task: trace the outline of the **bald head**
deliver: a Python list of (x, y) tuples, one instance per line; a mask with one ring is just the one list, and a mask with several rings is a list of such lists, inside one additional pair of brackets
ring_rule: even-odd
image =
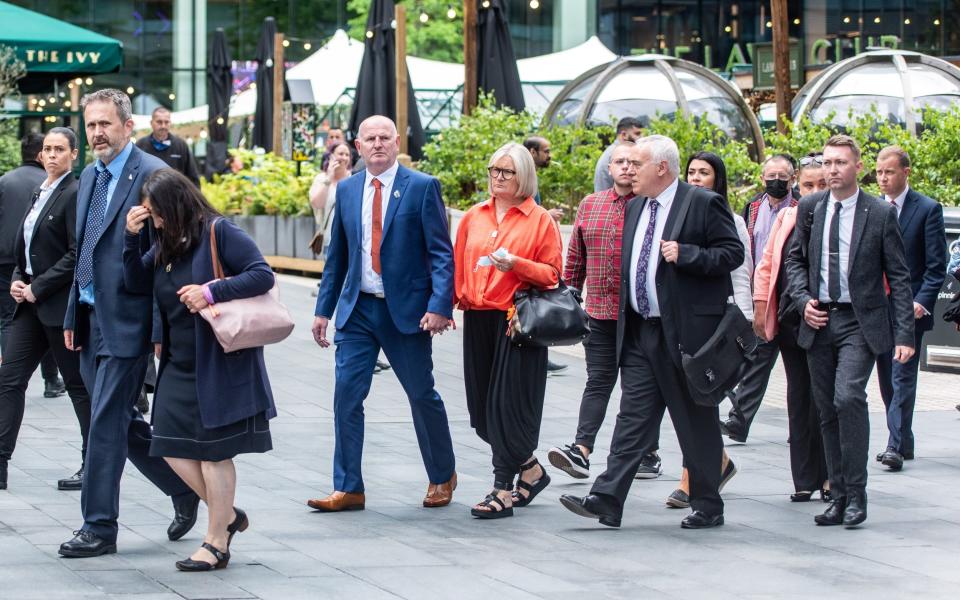
[(399, 153), (399, 137), (396, 126), (392, 120), (384, 116), (374, 115), (362, 121), (358, 129), (358, 139), (354, 142), (359, 153), (364, 160), (367, 170), (374, 176), (378, 175), (391, 168), (396, 161)]

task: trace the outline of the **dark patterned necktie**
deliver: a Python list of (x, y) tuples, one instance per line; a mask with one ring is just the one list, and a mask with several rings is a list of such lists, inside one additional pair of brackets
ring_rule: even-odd
[(112, 173), (105, 169), (97, 173), (97, 179), (87, 214), (81, 247), (76, 267), (76, 279), (80, 289), (90, 284), (93, 278), (93, 250), (100, 236), (103, 224), (107, 202), (108, 191)]
[(829, 245), (828, 289), (830, 301), (834, 303), (839, 301), (841, 295), (840, 274), (840, 222), (842, 206), (841, 202), (835, 202), (834, 207), (834, 213), (830, 228)]
[(650, 314), (650, 309), (649, 298), (647, 292), (647, 282), (648, 266), (652, 250), (656, 225), (656, 220), (659, 204), (654, 198), (650, 202), (650, 218), (644, 235), (637, 267), (636, 286), (636, 295), (638, 311), (643, 318), (649, 318)]

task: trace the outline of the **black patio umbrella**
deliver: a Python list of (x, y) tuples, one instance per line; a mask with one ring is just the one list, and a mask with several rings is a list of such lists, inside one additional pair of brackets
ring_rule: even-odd
[(217, 28), (212, 43), (208, 59), (207, 76), (208, 120), (208, 146), (205, 172), (208, 179), (215, 173), (223, 172), (226, 167), (228, 140), (227, 126), (229, 115), (229, 107), (232, 94), (232, 84), (231, 61), (223, 28)]
[[(357, 134), (359, 124), (368, 117), (374, 115), (384, 115), (396, 121), (396, 98), (395, 35), (393, 27), (395, 4), (393, 0), (373, 0), (368, 15), (365, 47), (350, 118), (349, 128), (353, 135)], [(408, 78), (408, 152), (414, 160), (420, 160), (425, 139), (417, 108), (413, 84)]]
[(264, 21), (256, 50), (255, 58), (258, 63), (255, 80), (256, 84), (257, 98), (252, 138), (253, 146), (262, 148), (268, 152), (273, 151), (273, 117), (275, 108), (273, 104), (273, 86), (275, 70), (273, 60), (275, 35), (277, 31), (276, 23), (273, 17), (267, 17)]
[(497, 106), (507, 106), (521, 112), (525, 107), (525, 103), (508, 25), (502, 0), (490, 0), (488, 8), (479, 7), (478, 24), (478, 41), (477, 64), (478, 90), (493, 94)]

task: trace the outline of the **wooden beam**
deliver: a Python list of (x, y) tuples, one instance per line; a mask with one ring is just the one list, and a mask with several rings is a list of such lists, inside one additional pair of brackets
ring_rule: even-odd
[(274, 41), (274, 54), (273, 61), (274, 65), (273, 88), (272, 92), (273, 96), (273, 121), (272, 150), (275, 155), (282, 156), (282, 110), (283, 94), (285, 77), (284, 66), (284, 49), (283, 45), (284, 33), (276, 33)]
[(478, 92), (478, 61), (477, 0), (464, 0), (463, 16), (464, 20), (464, 82), (462, 107), (464, 115), (470, 115), (473, 111), (477, 104)]
[(787, 0), (771, 0), (771, 15), (772, 19), (775, 87), (775, 97), (777, 113), (777, 129), (780, 133), (784, 133), (786, 128), (784, 117), (788, 118), (792, 115), (791, 106), (792, 93), (790, 65), (790, 50)]
[(312, 273), (323, 273), (324, 261), (283, 256), (265, 256), (264, 258), (267, 263), (272, 269), (276, 269)]
[(407, 133), (409, 116), (408, 111), (408, 75), (406, 65), (406, 10), (403, 4), (397, 3), (395, 7), (395, 19), (397, 24), (395, 32), (395, 44), (396, 50), (395, 54), (396, 92), (395, 108), (396, 112), (396, 124), (400, 139), (400, 154), (405, 155), (409, 154), (408, 147), (408, 137)]

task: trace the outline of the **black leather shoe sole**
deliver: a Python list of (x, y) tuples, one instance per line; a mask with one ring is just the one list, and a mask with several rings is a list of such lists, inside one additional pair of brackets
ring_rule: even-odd
[(57, 553), (66, 558), (83, 558), (94, 557), (109, 554), (113, 554), (117, 552), (116, 544), (106, 544), (98, 546), (94, 549), (77, 549), (60, 547)]
[(817, 515), (813, 518), (817, 526), (838, 526), (843, 524), (842, 517), (834, 519), (827, 517), (822, 514), (821, 515)]
[(565, 496), (561, 496), (560, 501), (562, 505), (572, 512), (580, 516), (593, 519), (598, 519), (600, 524), (610, 527), (619, 528), (621, 525), (621, 518), (610, 515), (602, 515), (594, 513), (588, 510), (579, 503), (572, 500)]
[(882, 464), (887, 467), (891, 471), (898, 471), (902, 470), (903, 466), (903, 459), (898, 456), (890, 454), (886, 454), (881, 461)]
[(722, 434), (733, 441), (740, 443), (746, 443), (746, 434), (739, 429), (738, 428), (729, 426), (725, 421), (721, 421), (720, 426)]
[(82, 480), (68, 479), (59, 480), (57, 485), (57, 489), (61, 491), (78, 491), (82, 490)]
[(717, 516), (703, 520), (691, 520), (686, 518), (681, 521), (681, 527), (685, 529), (703, 529), (721, 526), (724, 524), (724, 519), (723, 515), (717, 515)]

